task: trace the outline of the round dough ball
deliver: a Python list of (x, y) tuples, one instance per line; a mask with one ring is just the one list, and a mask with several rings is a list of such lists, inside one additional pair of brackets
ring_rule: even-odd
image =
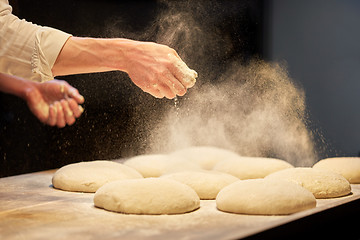
[(183, 183), (189, 186), (196, 191), (200, 199), (215, 199), (219, 191), (226, 186), (234, 182), (239, 180), (239, 179), (231, 175), (224, 173), (213, 171), (208, 171), (202, 170), (204, 171), (187, 171), (169, 174), (161, 177), (172, 179)]
[(360, 157), (337, 157), (333, 158), (329, 158), (321, 160), (314, 165), (313, 168), (317, 169), (321, 169), (328, 170), (338, 173), (345, 177), (349, 182), (353, 184), (360, 183)]
[(96, 161), (86, 162), (81, 162), (67, 165), (62, 167), (56, 171), (52, 179), (52, 183), (55, 188), (64, 190), (68, 191), (83, 192), (94, 192), (100, 187), (106, 183), (117, 180), (126, 179), (139, 178), (143, 178), (141, 174), (135, 170), (122, 164), (109, 161), (105, 161), (100, 160)]
[(331, 171), (309, 168), (293, 168), (279, 171), (269, 175), (264, 179), (278, 179), (290, 181), (297, 183), (303, 187), (307, 189), (314, 194), (315, 198), (332, 198), (347, 195), (351, 192), (351, 187), (349, 182), (341, 175)]
[(297, 184), (281, 180), (250, 179), (248, 180), (240, 180), (222, 189), (217, 196), (216, 201), (217, 208), (222, 211), (234, 213), (247, 214), (271, 215), (289, 214), (316, 207), (316, 200), (312, 193)]
[(133, 157), (128, 160), (124, 162), (124, 164), (136, 170), (141, 173), (145, 177), (158, 177), (164, 174), (169, 173), (188, 170), (199, 170), (200, 168), (199, 166), (184, 159), (177, 157), (164, 154), (149, 154), (147, 155), (141, 155)]
[(200, 206), (200, 199), (193, 189), (186, 185), (171, 179), (161, 178), (146, 178), (142, 179), (134, 179), (111, 182), (99, 188), (94, 197), (94, 203), (97, 207), (112, 211), (131, 214), (177, 214), (189, 212), (199, 208)]
[(222, 161), (215, 165), (214, 170), (224, 172), (232, 175), (237, 177), (242, 180), (247, 179), (263, 178), (268, 175), (274, 172), (285, 169), (294, 167), (291, 164), (285, 161), (278, 159), (271, 158), (249, 157), (238, 157)]
[(214, 167), (216, 163), (223, 160), (240, 156), (236, 153), (232, 151), (215, 147), (205, 146), (199, 146), (197, 147), (192, 147), (181, 149), (170, 154), (172, 155), (179, 156), (184, 158), (194, 163), (197, 163), (201, 168), (206, 170), (210, 170)]

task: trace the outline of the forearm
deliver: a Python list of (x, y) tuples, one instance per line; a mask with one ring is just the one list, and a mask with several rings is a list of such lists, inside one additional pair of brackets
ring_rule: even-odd
[(26, 98), (26, 94), (28, 90), (32, 88), (34, 84), (38, 84), (36, 82), (32, 82), (15, 76), (11, 76), (6, 74), (0, 73), (0, 91), (6, 93), (14, 95), (24, 99)]
[(126, 39), (112, 39), (90, 38), (70, 37), (65, 44), (53, 66), (52, 71), (54, 76), (66, 75), (83, 73), (102, 72), (115, 70), (126, 71), (125, 64), (125, 52), (127, 49), (135, 47), (137, 42)]

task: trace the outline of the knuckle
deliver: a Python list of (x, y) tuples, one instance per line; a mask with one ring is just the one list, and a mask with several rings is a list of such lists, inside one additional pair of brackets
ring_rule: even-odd
[(182, 90), (181, 88), (178, 92), (178, 95), (181, 96), (185, 95), (187, 91), (186, 90), (184, 87)]
[(161, 69), (157, 69), (155, 72), (155, 75), (159, 77), (159, 76), (163, 77), (161, 76), (166, 76), (168, 74), (168, 70), (165, 68), (159, 68)]

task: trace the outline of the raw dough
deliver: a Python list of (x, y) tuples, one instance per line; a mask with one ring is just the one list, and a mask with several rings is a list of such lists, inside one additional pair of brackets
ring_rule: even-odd
[(146, 178), (142, 179), (121, 180), (109, 183), (99, 188), (94, 197), (94, 202), (95, 206), (108, 210), (118, 212), (132, 214), (177, 214), (189, 212), (199, 208), (200, 206), (200, 199), (193, 189), (186, 185), (171, 179), (161, 178)]
[(231, 158), (238, 157), (240, 156), (236, 153), (232, 151), (220, 148), (207, 146), (200, 146), (196, 147), (191, 147), (178, 150), (170, 154), (172, 155), (179, 156), (184, 158), (194, 163), (196, 163), (203, 169), (207, 170), (211, 170), (215, 165), (217, 163), (220, 161), (225, 160)]
[(291, 164), (285, 161), (277, 159), (270, 158), (250, 157), (238, 157), (222, 161), (215, 165), (214, 170), (224, 172), (235, 176), (241, 179), (246, 179), (263, 178), (271, 173), (281, 170), (294, 167)]
[(329, 158), (321, 160), (314, 165), (313, 168), (317, 169), (321, 169), (333, 171), (340, 174), (346, 178), (349, 182), (353, 184), (360, 183), (360, 158), (358, 157), (337, 157), (335, 158)]
[(141, 155), (131, 158), (123, 163), (141, 173), (145, 177), (158, 177), (164, 174), (181, 171), (190, 170), (198, 170), (201, 168), (195, 164), (181, 158), (164, 154), (150, 154), (146, 155)]
[(109, 161), (100, 161), (82, 162), (67, 165), (62, 167), (56, 171), (52, 179), (52, 183), (54, 187), (60, 189), (68, 191), (85, 192), (94, 192), (100, 187), (106, 183), (111, 181), (123, 179), (138, 178), (143, 178), (141, 174), (135, 170), (129, 167), (122, 164)]
[(226, 187), (220, 191), (216, 199), (217, 208), (222, 211), (234, 213), (247, 214), (272, 215), (289, 214), (316, 207), (316, 200), (312, 193), (297, 184), (281, 180), (250, 179), (248, 180), (240, 180)]
[(189, 186), (194, 189), (200, 198), (201, 199), (215, 199), (219, 191), (226, 186), (234, 182), (239, 180), (239, 179), (231, 175), (224, 173), (213, 171), (208, 171), (202, 170), (204, 171), (189, 171), (174, 173), (162, 176), (163, 177), (172, 179), (183, 183)]
[(342, 196), (347, 195), (351, 192), (351, 187), (349, 182), (341, 175), (331, 171), (309, 168), (294, 168), (290, 169), (287, 169), (276, 172), (267, 176), (265, 179), (279, 179), (291, 181), (297, 183), (303, 187), (307, 189), (314, 194), (315, 198), (329, 198), (338, 197)]

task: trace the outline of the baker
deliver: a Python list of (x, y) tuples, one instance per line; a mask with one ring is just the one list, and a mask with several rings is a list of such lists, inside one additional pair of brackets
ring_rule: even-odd
[(16, 95), (22, 98), (27, 102), (30, 109), (40, 121), (48, 125), (62, 127), (73, 124), (83, 111), (80, 105), (84, 100), (77, 90), (64, 81), (54, 80), (57, 76), (86, 73), (111, 71), (116, 70), (126, 72), (134, 84), (144, 91), (158, 98), (165, 97), (171, 99), (185, 94), (187, 90), (195, 84), (197, 73), (187, 67), (175, 50), (167, 46), (155, 43), (138, 41), (121, 38), (104, 39), (100, 38), (85, 38), (77, 37), (56, 29), (37, 25), (18, 18), (12, 14), (12, 8), (7, 0), (0, 0), (0, 91)]

